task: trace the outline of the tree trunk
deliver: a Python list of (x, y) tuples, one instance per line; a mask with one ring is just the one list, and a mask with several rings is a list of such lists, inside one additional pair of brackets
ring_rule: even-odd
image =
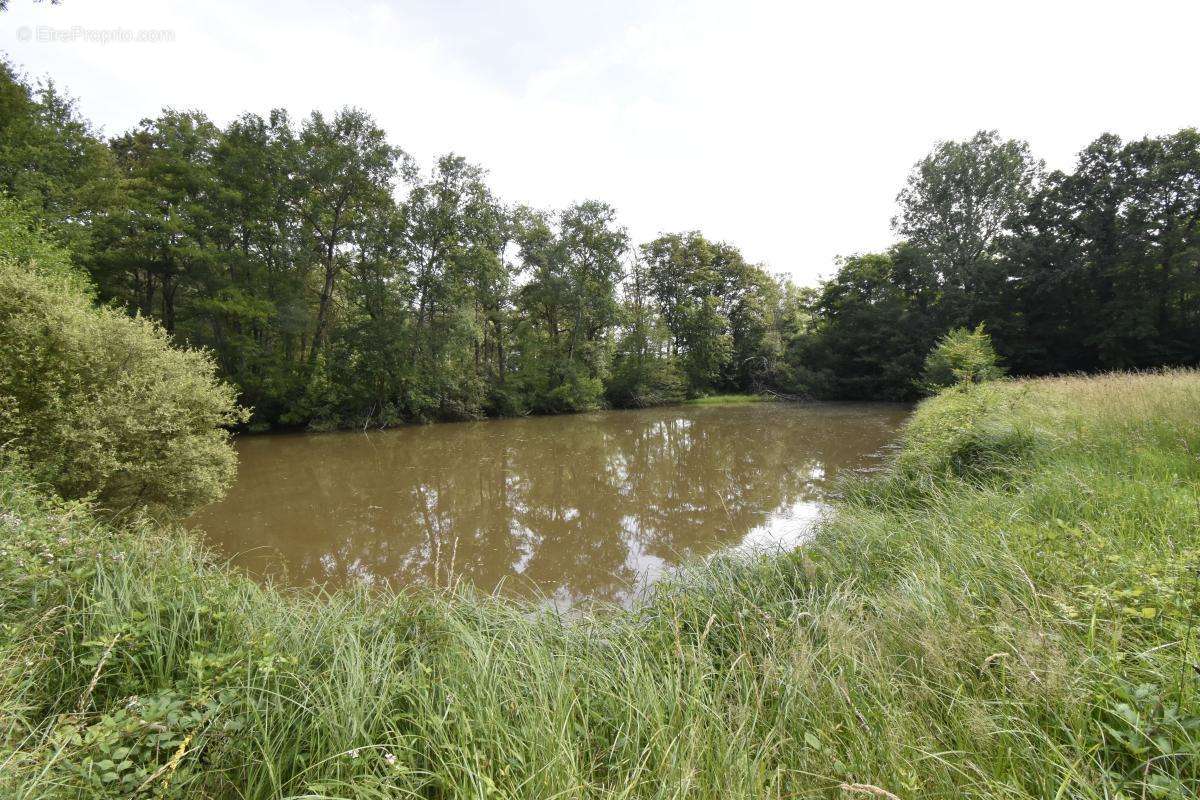
[(336, 275), (336, 270), (332, 258), (325, 265), (325, 279), (319, 303), (317, 319), (312, 341), (312, 345), (309, 354), (309, 364), (315, 364), (327, 328), (329, 312)]

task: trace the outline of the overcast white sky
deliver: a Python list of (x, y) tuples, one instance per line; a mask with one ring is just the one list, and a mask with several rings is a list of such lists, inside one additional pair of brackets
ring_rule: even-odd
[[(0, 19), (0, 49), (34, 78), (48, 74), (80, 100), (81, 110), (107, 133), (118, 133), (165, 106), (202, 109), (221, 124), (241, 112), (284, 106), (297, 115), (354, 104), (371, 111), (396, 143), (428, 165), (437, 154), (454, 150), (489, 168), (494, 189), (504, 200), (551, 208), (591, 197), (611, 202), (639, 242), (661, 232), (694, 229), (739, 245), (747, 256), (806, 284), (832, 272), (834, 256), (885, 247), (890, 241), (894, 198), (910, 166), (940, 139), (965, 137), (984, 127), (1027, 140), (1050, 167), (1069, 167), (1077, 150), (1104, 130), (1130, 138), (1200, 124), (1196, 61), (1200, 2), (970, 2), (717, 2), (528, 0), (510, 3), (475, 0), (397, 0), (360, 3), (222, 0), (64, 0), (59, 6), (14, 0)], [(71, 40), (75, 29), (169, 30), (174, 41), (150, 43)], [(42, 26), (61, 31), (65, 41), (46, 41)]]

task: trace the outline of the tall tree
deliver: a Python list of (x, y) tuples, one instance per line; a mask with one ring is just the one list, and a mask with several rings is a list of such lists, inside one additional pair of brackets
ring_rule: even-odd
[(218, 185), (212, 170), (212, 157), (221, 133), (201, 112), (166, 110), (159, 118), (143, 120), (139, 127), (111, 142), (123, 177), (126, 206), (116, 210), (98, 231), (101, 242), (96, 264), (102, 287), (109, 294), (124, 298), (144, 315), (156, 316), (170, 334), (175, 332), (180, 295), (204, 282), (204, 273), (213, 268), (213, 227)]
[(579, 410), (599, 404), (611, 364), (613, 329), (619, 318), (617, 288), (623, 276), (622, 259), (628, 248), (628, 234), (616, 222), (614, 209), (603, 203), (589, 201), (569, 207), (553, 216), (520, 208), (516, 214), (515, 240), (525, 277), (517, 302), (522, 314), (516, 345), (521, 378), (534, 410), (547, 411)]
[(859, 255), (842, 260), (835, 277), (823, 283), (811, 300), (812, 325), (808, 334), (793, 344), (791, 354), (795, 368), (799, 369), (810, 387), (822, 396), (843, 399), (870, 400), (909, 400), (918, 393), (916, 382), (925, 355), (943, 330), (930, 308), (918, 300), (934, 281), (928, 260), (920, 249), (902, 244), (886, 253)]
[(0, 57), (0, 188), (50, 230), (79, 256), (86, 259), (91, 252), (91, 228), (103, 217), (122, 206), (116, 165), (110, 150), (79, 112), (74, 101), (60, 92), (53, 82), (47, 81), (35, 86), (22, 77), (10, 63)]
[(617, 344), (612, 376), (607, 388), (607, 396), (614, 405), (626, 407), (641, 407), (679, 401), (684, 398), (686, 388), (674, 358), (670, 353), (671, 333), (663, 323), (650, 289), (651, 282), (649, 268), (644, 258), (634, 257), (627, 274), (623, 294), (623, 325)]
[(338, 279), (346, 265), (352, 260), (356, 238), (375, 216), (391, 210), (398, 159), (404, 154), (387, 142), (385, 133), (368, 114), (358, 109), (346, 108), (329, 118), (316, 111), (302, 124), (297, 143), (296, 170), (292, 184), (290, 201), (303, 226), (303, 230), (317, 267), (318, 301), (308, 353), (309, 362), (315, 364), (328, 331)]
[(1033, 158), (1026, 142), (1001, 138), (996, 131), (981, 131), (969, 140), (941, 142), (931, 153), (915, 165), (897, 200), (901, 208), (892, 226), (912, 244), (925, 251), (938, 272), (945, 302), (957, 325), (976, 315), (994, 310), (985, 301), (1003, 288), (1002, 273), (995, 267), (999, 244), (1007, 222), (1024, 211), (1042, 171), (1042, 163)]
[(723, 245), (711, 243), (697, 231), (664, 235), (642, 246), (641, 254), (648, 264), (651, 291), (658, 303), (661, 314), (673, 337), (673, 353), (678, 359), (692, 389), (706, 390), (719, 383), (721, 375), (732, 359), (732, 343), (728, 320), (724, 313), (722, 262), (730, 260), (731, 254), (723, 251)]
[(1200, 132), (1187, 128), (1176, 134), (1126, 143), (1111, 134), (1100, 137), (1081, 153), (1074, 173), (1053, 172), (1024, 215), (1014, 223), (1008, 254), (1015, 291), (1014, 304), (1023, 325), (1019, 336), (997, 341), (1016, 372), (1115, 369), (1198, 362), (1200, 351)]
[(410, 170), (411, 189), (403, 208), (403, 250), (408, 266), (415, 308), (415, 337), (412, 343), (412, 357), (430, 380), (440, 385), (427, 387), (434, 396), (440, 397), (440, 413), (458, 416), (478, 414), (486, 401), (487, 383), (502, 384), (506, 370), (504, 345), (509, 277), (502, 257), (509, 236), (507, 215), (486, 184), (486, 171), (458, 155), (440, 157), (428, 180)]
[(306, 278), (312, 259), (302, 237), (302, 225), (289, 206), (296, 155), (295, 137), (287, 113), (276, 109), (266, 118), (247, 113), (231, 122), (224, 131), (213, 154), (213, 171), (220, 188), (216, 196), (213, 237), (217, 263), (201, 296), (195, 296), (183, 335), (191, 342), (212, 347), (224, 371), (242, 388), (245, 402), (254, 406), (257, 419), (277, 419), (283, 412), (303, 374), (300, 347), (310, 331), (310, 317)]
[[(642, 246), (640, 251), (648, 266), (648, 287), (672, 336), (673, 353), (678, 359), (692, 391), (701, 392), (716, 388), (733, 391), (754, 391), (781, 378), (783, 372), (784, 328), (779, 314), (786, 292), (785, 285), (758, 265), (748, 263), (737, 248), (727, 243), (710, 241), (696, 231), (664, 235)], [(795, 304), (786, 314), (795, 314)]]

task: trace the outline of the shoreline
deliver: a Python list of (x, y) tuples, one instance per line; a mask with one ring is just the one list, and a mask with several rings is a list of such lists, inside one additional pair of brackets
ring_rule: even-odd
[(456, 795), (493, 785), (502, 797), (644, 794), (672, 785), (699, 797), (790, 796), (865, 783), (902, 797), (1139, 796), (1182, 797), (1200, 787), (1200, 703), (1195, 673), (1200, 551), (1200, 414), (1200, 373), (1176, 371), (990, 383), (949, 390), (919, 406), (887, 471), (850, 484), (812, 540), (792, 553), (710, 560), (654, 587), (633, 610), (590, 613), (567, 624), (554, 614), (473, 593), (469, 588), (378, 593), (344, 591), (314, 599), (270, 589), (210, 561), (193, 536), (149, 522), (104, 523), (81, 504), (48, 500), (9, 467), (0, 481), (4, 509), (0, 591), (0, 699), (8, 718), (0, 745), (0, 787), (21, 798), (68, 786), (89, 797), (147, 782), (179, 797), (375, 797), (399, 793)]

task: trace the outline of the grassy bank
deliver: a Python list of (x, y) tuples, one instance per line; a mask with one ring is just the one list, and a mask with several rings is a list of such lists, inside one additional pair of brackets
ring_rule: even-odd
[(757, 394), (720, 394), (694, 398), (686, 401), (685, 405), (698, 405), (702, 406), (713, 405), (744, 404), (770, 401), (774, 399), (765, 395)]
[(717, 560), (663, 585), (635, 611), (600, 614), (570, 623), (520, 605), (436, 591), (375, 598), (350, 592), (323, 599), (280, 595), (209, 563), (192, 538), (147, 524), (100, 525), (83, 506), (48, 502), (11, 470), (3, 473), (0, 574), (0, 797), (361, 798), (428, 797), (753, 797), (1184, 798), (1200, 790), (1200, 719), (1195, 622), (1200, 609), (1200, 373), (983, 384), (949, 392), (919, 407), (891, 472), (846, 490), (838, 515), (800, 553), (749, 560)]

